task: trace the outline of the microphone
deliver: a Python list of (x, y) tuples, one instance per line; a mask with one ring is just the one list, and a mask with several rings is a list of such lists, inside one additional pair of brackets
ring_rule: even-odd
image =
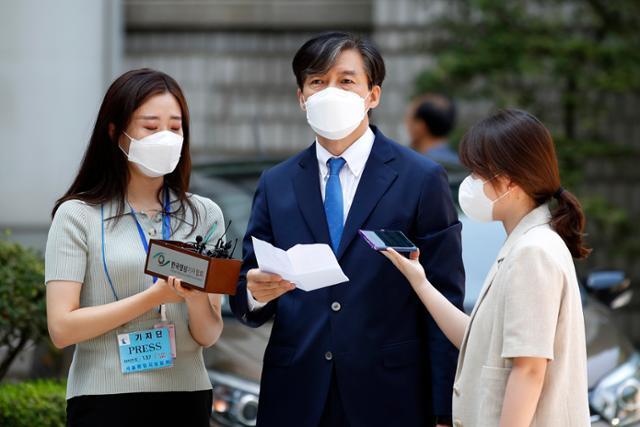
[(205, 239), (200, 235), (195, 236), (195, 242), (187, 243), (188, 247), (193, 251), (199, 254), (203, 254), (212, 258), (228, 259), (232, 259), (234, 253), (238, 242), (237, 237), (234, 242), (229, 241), (225, 243), (223, 239), (232, 223), (231, 219), (225, 228), (225, 232), (220, 237), (212, 249), (208, 249), (206, 244), (211, 236), (211, 229), (210, 231)]

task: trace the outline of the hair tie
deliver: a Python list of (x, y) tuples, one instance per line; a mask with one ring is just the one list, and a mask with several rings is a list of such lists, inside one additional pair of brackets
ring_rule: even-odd
[(553, 194), (553, 198), (558, 199), (560, 199), (561, 196), (565, 190), (562, 186)]

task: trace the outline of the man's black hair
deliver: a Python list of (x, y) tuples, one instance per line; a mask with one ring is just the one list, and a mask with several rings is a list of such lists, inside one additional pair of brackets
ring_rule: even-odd
[(451, 99), (443, 95), (435, 94), (429, 94), (422, 97), (415, 111), (415, 118), (424, 122), (427, 126), (430, 133), (434, 136), (439, 137), (443, 137), (449, 134), (455, 125), (456, 113), (455, 105)]
[(369, 40), (344, 32), (326, 32), (316, 36), (304, 43), (295, 55), (291, 65), (299, 88), (303, 88), (306, 77), (310, 75), (326, 73), (334, 64), (339, 54), (345, 50), (352, 49), (357, 50), (362, 56), (366, 73), (369, 80), (369, 89), (376, 85), (381, 86), (386, 74), (384, 61), (376, 46)]

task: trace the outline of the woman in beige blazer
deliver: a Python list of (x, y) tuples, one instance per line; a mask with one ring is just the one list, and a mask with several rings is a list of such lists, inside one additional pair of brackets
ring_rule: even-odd
[(589, 254), (582, 241), (585, 219), (578, 200), (561, 186), (553, 140), (544, 125), (529, 113), (506, 109), (473, 126), (461, 141), (461, 162), (473, 172), (460, 186), (459, 199), (461, 207), (467, 216), (480, 221), (502, 221), (508, 237), (489, 273), (471, 316), (467, 315), (449, 302), (429, 281), (415, 253), (408, 259), (392, 250), (383, 252), (405, 275), (438, 325), (460, 352), (453, 396), (454, 426), (499, 426), (504, 427), (533, 426), (554, 427), (589, 426), (585, 332), (579, 288), (572, 258), (584, 258)]

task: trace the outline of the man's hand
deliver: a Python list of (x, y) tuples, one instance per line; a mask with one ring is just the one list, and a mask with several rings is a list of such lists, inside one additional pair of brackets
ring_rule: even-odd
[(279, 297), (285, 293), (294, 289), (295, 289), (295, 285), (290, 282), (283, 280), (280, 276), (273, 274), (265, 273), (258, 269), (250, 269), (247, 274), (247, 287), (255, 300), (262, 303), (267, 303)]

